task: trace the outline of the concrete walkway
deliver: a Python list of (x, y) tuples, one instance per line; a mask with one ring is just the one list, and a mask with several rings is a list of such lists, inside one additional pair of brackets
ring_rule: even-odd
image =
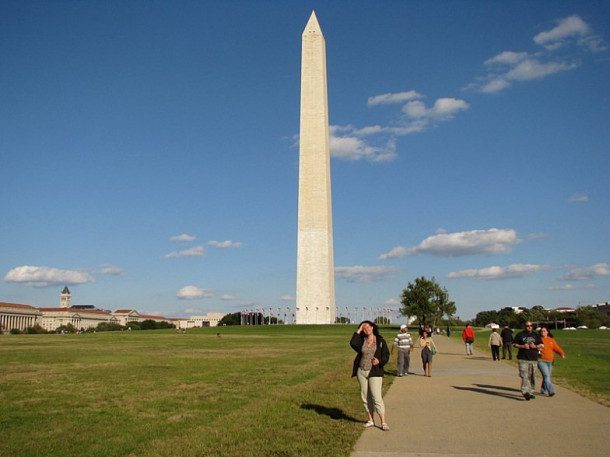
[[(438, 336), (434, 339), (440, 352), (434, 358), (432, 377), (423, 377), (419, 348), (412, 353), (410, 371), (414, 374), (396, 379), (385, 397), (387, 420), (392, 430), (383, 433), (378, 427), (364, 430), (350, 457), (432, 457), (449, 456), (458, 457), (491, 456), (601, 456), (610, 455), (608, 436), (610, 429), (610, 409), (580, 396), (564, 388), (556, 386), (556, 396), (550, 398), (538, 395), (533, 400), (525, 401), (520, 392), (520, 380), (516, 366), (503, 361), (493, 362), (489, 352), (483, 353), (476, 351), (473, 356), (467, 357), (463, 345), (444, 336)], [(395, 374), (395, 354), (386, 368)]]

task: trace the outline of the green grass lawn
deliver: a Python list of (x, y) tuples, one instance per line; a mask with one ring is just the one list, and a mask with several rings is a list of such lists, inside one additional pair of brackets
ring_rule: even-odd
[[(575, 331), (551, 330), (555, 339), (566, 353), (566, 359), (556, 356), (552, 377), (555, 384), (564, 386), (606, 406), (610, 406), (610, 330), (580, 330)], [(487, 346), (490, 330), (476, 329), (475, 347), (491, 356), (490, 350)], [(452, 335), (461, 340), (461, 329)], [(513, 349), (513, 363), (516, 363), (516, 349)], [(519, 333), (517, 329), (514, 334)]]
[(347, 456), (361, 432), (365, 415), (359, 400), (357, 381), (350, 377), (354, 353), (348, 343), (355, 326), (258, 326), (190, 330), (186, 335), (172, 331), (141, 331), (70, 335), (9, 335), (0, 337), (0, 455), (46, 456)]
[[(0, 456), (142, 456), (348, 456), (361, 432), (365, 414), (360, 403), (356, 380), (350, 377), (354, 353), (347, 343), (356, 326), (345, 326), (279, 326), (229, 327), (191, 330), (185, 335), (172, 331), (141, 331), (70, 335), (5, 335), (0, 338)], [(556, 363), (555, 381), (609, 405), (610, 354), (610, 331), (556, 332), (556, 338), (569, 355)], [(489, 332), (477, 332), (477, 348), (485, 352)], [(388, 328), (381, 331), (389, 342), (398, 329)], [(390, 374), (395, 373), (395, 355), (387, 366)], [(387, 389), (394, 378), (389, 375), (383, 385)]]

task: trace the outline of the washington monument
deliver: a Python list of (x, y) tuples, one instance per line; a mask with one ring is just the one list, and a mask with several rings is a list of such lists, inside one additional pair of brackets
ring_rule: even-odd
[(335, 304), (332, 215), (328, 108), (325, 41), (316, 16), (313, 11), (302, 36), (300, 132), (299, 171), (298, 224), (296, 314), (296, 324), (331, 324), (335, 322), (336, 311)]

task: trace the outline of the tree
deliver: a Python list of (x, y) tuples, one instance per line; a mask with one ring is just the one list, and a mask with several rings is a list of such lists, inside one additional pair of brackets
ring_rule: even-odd
[(603, 313), (595, 309), (591, 306), (585, 306), (579, 307), (576, 311), (576, 324), (580, 326), (580, 325), (584, 325), (590, 328), (597, 328), (602, 325), (606, 325), (610, 323), (610, 318)]
[(498, 320), (500, 321), (497, 323), (503, 326), (506, 325), (511, 328), (515, 328), (519, 327), (520, 322), (519, 321), (518, 316), (513, 308), (509, 307), (503, 307), (498, 313)]
[(402, 291), (401, 300), (402, 307), (400, 311), (402, 316), (416, 316), (421, 324), (425, 325), (432, 321), (432, 328), (436, 327), (436, 323), (445, 315), (449, 317), (453, 315), (456, 311), (456, 307), (454, 302), (449, 300), (449, 295), (446, 289), (441, 287), (436, 281), (434, 277), (430, 280), (423, 277), (416, 278), (414, 283), (409, 282), (408, 287)]
[(492, 310), (488, 311), (482, 311), (478, 313), (475, 318), (475, 325), (482, 327), (486, 326), (487, 324), (494, 323), (498, 323), (499, 319), (499, 312)]
[(242, 313), (238, 312), (236, 313), (232, 313), (224, 315), (217, 324), (218, 326), (241, 325), (241, 314)]
[(68, 324), (62, 325), (56, 328), (55, 332), (58, 333), (76, 333), (77, 331), (76, 327), (73, 324), (69, 323)]

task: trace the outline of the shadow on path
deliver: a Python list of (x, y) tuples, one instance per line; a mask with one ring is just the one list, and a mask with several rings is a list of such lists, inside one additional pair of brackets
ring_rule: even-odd
[(317, 414), (321, 415), (325, 415), (329, 417), (334, 420), (345, 420), (359, 423), (363, 421), (362, 420), (354, 418), (345, 414), (341, 409), (337, 408), (333, 408), (320, 405), (312, 404), (302, 404), (300, 408), (307, 410), (314, 410)]
[[(459, 390), (470, 391), (483, 394), (496, 396), (519, 401), (526, 401), (521, 395), (520, 391), (515, 389), (499, 386), (485, 385), (473, 384), (477, 387), (471, 387), (451, 386), (455, 389)], [(510, 394), (501, 391), (515, 391), (519, 394)]]
[(522, 392), (518, 389), (509, 387), (502, 386), (498, 386), (483, 384), (473, 384), (476, 386), (481, 388), (485, 388), (502, 390), (515, 392), (519, 393)]

